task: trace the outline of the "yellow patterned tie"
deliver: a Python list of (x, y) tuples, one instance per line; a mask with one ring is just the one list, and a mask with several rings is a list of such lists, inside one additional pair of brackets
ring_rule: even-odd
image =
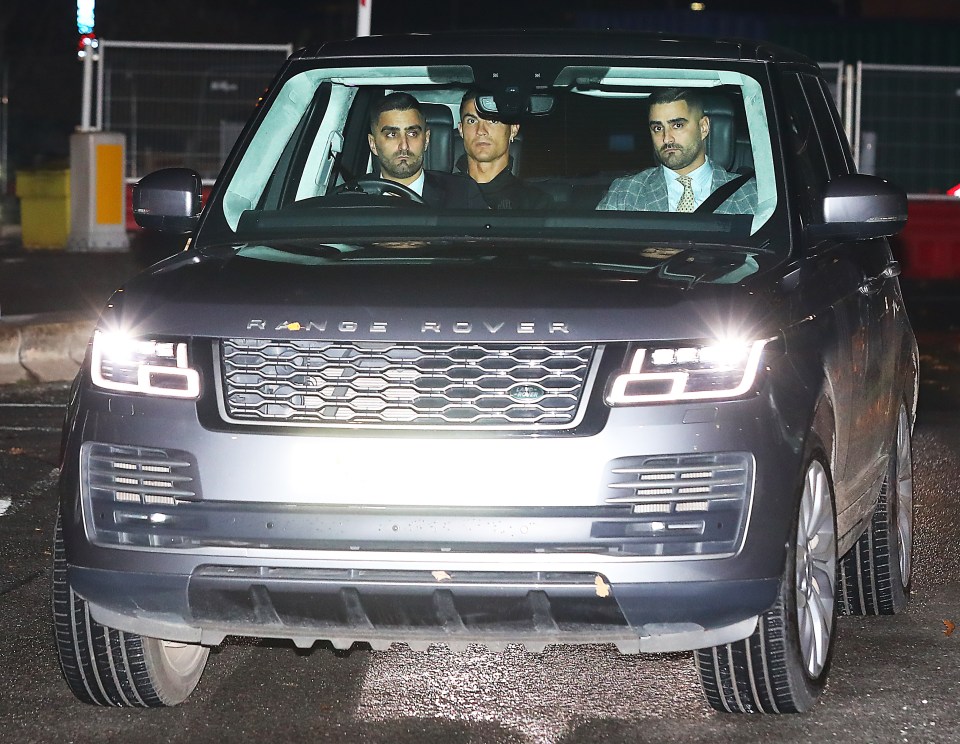
[(682, 175), (676, 178), (683, 187), (683, 191), (677, 206), (677, 212), (693, 212), (695, 208), (694, 194), (692, 188), (692, 180), (690, 176)]

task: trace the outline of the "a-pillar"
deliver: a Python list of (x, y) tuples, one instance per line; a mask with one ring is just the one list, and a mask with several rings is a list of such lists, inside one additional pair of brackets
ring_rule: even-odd
[(130, 247), (126, 229), (125, 186), (124, 177), (125, 137), (122, 133), (98, 132), (75, 132), (70, 139), (71, 229), (67, 250), (79, 252), (124, 250)]

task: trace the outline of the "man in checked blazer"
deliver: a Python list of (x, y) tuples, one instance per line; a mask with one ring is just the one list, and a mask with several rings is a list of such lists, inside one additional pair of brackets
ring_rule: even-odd
[[(615, 179), (596, 208), (603, 210), (641, 211), (693, 211), (719, 186), (737, 177), (709, 159), (706, 153), (706, 140), (710, 133), (710, 119), (704, 112), (703, 99), (696, 89), (667, 88), (656, 92), (649, 98), (649, 125), (655, 156), (661, 165), (633, 175)], [(753, 214), (757, 205), (756, 182), (752, 177), (714, 211), (719, 214)]]

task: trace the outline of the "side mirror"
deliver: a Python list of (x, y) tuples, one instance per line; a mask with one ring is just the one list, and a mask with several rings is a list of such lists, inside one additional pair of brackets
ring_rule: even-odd
[(827, 184), (822, 197), (822, 223), (809, 226), (810, 234), (818, 238), (833, 237), (855, 239), (865, 239), (895, 235), (903, 229), (907, 220), (907, 198), (903, 190), (878, 177), (861, 174), (848, 174), (836, 178)]
[(183, 234), (192, 232), (197, 226), (202, 206), (202, 180), (200, 175), (191, 169), (181, 168), (168, 168), (153, 172), (145, 176), (134, 186), (132, 194), (132, 203), (135, 220), (141, 227), (164, 232)]

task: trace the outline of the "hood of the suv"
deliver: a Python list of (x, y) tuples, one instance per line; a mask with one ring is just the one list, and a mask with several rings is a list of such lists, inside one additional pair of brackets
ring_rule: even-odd
[(220, 337), (225, 336), (348, 338), (372, 340), (498, 341), (546, 339), (610, 341), (638, 338), (658, 339), (697, 338), (728, 332), (763, 334), (781, 328), (783, 311), (778, 292), (780, 274), (770, 256), (744, 249), (658, 249), (646, 263), (578, 258), (485, 257), (375, 260), (265, 259), (263, 252), (214, 258), (184, 253), (140, 275), (114, 297), (100, 322), (147, 334)]

